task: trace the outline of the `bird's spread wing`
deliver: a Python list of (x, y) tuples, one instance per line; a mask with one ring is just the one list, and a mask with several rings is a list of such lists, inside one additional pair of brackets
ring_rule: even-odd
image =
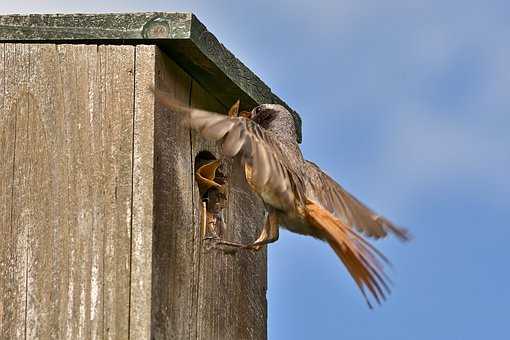
[(308, 167), (311, 179), (310, 183), (314, 188), (315, 197), (322, 206), (347, 224), (355, 228), (360, 232), (370, 237), (377, 238), (385, 237), (388, 233), (392, 233), (402, 240), (408, 240), (410, 236), (407, 230), (396, 226), (390, 221), (383, 217), (376, 214), (344, 189), (334, 180), (321, 170), (318, 166), (313, 163), (308, 161)]
[(221, 152), (226, 157), (232, 157), (241, 154), (246, 170), (247, 179), (252, 188), (260, 194), (271, 194), (273, 202), (277, 208), (284, 210), (294, 203), (294, 194), (292, 176), (286, 163), (288, 158), (276, 137), (253, 121), (244, 117), (234, 117), (208, 111), (185, 107), (173, 101), (164, 92), (158, 91), (155, 93), (161, 102), (172, 109), (180, 111), (187, 116), (186, 124), (200, 133), (204, 138), (215, 141), (221, 141)]
[[(184, 112), (188, 117), (188, 125), (199, 132), (205, 138), (221, 142), (223, 155), (230, 158), (240, 153), (245, 167), (248, 183), (267, 201), (263, 191), (273, 196), (270, 204), (283, 211), (294, 211), (296, 201), (301, 202), (303, 216), (314, 230), (313, 234), (327, 241), (342, 261), (366, 298), (366, 288), (379, 303), (389, 291), (388, 285), (389, 278), (385, 275), (383, 265), (388, 262), (384, 256), (360, 236), (352, 227), (356, 226), (370, 236), (383, 237), (389, 229), (402, 238), (407, 238), (406, 234), (386, 220), (378, 217), (362, 204), (350, 195), (311, 162), (309, 168), (292, 171), (293, 166), (280, 141), (272, 134), (251, 120), (241, 117), (232, 117), (202, 110), (179, 107), (162, 97), (162, 101), (166, 105)], [(314, 196), (306, 188), (313, 187)]]
[(200, 110), (192, 109), (189, 115), (189, 123), (191, 127), (199, 131), (204, 138), (217, 141), (221, 139), (222, 154), (227, 157), (233, 157), (240, 153), (244, 164), (247, 169), (247, 178), (250, 185), (258, 192), (278, 208), (284, 210), (293, 204), (294, 198), (292, 175), (289, 168), (286, 164), (287, 156), (282, 150), (280, 143), (270, 132), (260, 127), (257, 123), (243, 117), (232, 117)]

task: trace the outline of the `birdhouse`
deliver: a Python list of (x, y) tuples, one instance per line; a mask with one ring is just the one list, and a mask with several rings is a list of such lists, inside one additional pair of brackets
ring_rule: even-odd
[(215, 245), (214, 236), (245, 243), (255, 240), (262, 226), (264, 209), (259, 198), (249, 190), (236, 159), (222, 161), (217, 173), (223, 184), (221, 196), (211, 205), (212, 198), (197, 184), (195, 170), (203, 163), (220, 157), (216, 144), (206, 142), (184, 125), (179, 114), (163, 107), (155, 98), (151, 88), (163, 90), (183, 105), (224, 113), (238, 98), (245, 111), (261, 103), (284, 103), (255, 75), (226, 49), (193, 14), (186, 13), (140, 13), (134, 14), (50, 15), (0, 16), (0, 229), (0, 338), (5, 339), (218, 339), (265, 339), (267, 320), (266, 291), (267, 284), (266, 251), (229, 250)]

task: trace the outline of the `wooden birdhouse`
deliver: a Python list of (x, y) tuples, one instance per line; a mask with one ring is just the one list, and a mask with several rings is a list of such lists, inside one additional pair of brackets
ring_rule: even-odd
[(241, 242), (254, 241), (262, 226), (264, 210), (260, 199), (249, 190), (235, 160), (223, 161), (218, 171), (224, 184), (224, 192), (217, 209), (206, 206), (214, 220), (201, 231), (205, 193), (198, 189), (194, 171), (201, 162), (220, 157), (216, 145), (205, 142), (182, 124), (182, 117), (157, 102), (149, 88), (163, 89), (181, 104), (224, 113), (239, 98), (243, 109), (250, 109), (260, 103), (284, 103), (255, 75), (230, 53), (191, 13), (140, 13), (130, 14), (0, 16), (0, 297), (0, 339), (266, 339), (266, 251), (230, 251), (214, 245), (214, 235)]

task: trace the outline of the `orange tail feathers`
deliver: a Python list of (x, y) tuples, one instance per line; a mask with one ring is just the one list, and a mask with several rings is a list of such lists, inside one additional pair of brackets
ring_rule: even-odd
[(385, 299), (390, 290), (388, 285), (391, 281), (384, 272), (383, 263), (389, 264), (389, 262), (383, 254), (366, 241), (351, 228), (318, 204), (311, 200), (307, 200), (305, 208), (308, 221), (319, 230), (344, 264), (352, 277), (361, 291), (369, 307), (373, 308), (366, 294), (366, 287), (379, 305)]

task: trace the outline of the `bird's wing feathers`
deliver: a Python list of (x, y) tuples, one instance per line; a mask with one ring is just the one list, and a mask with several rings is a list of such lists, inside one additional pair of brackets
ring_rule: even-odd
[(291, 205), (294, 199), (294, 192), (289, 168), (286, 163), (287, 155), (283, 152), (280, 144), (270, 132), (265, 130), (253, 121), (243, 117), (231, 117), (203, 110), (191, 109), (189, 113), (189, 119), (188, 124), (205, 138), (216, 141), (221, 140), (222, 154), (227, 157), (233, 157), (240, 153), (244, 164), (250, 168), (248, 181), (255, 190), (260, 193), (264, 191), (272, 194), (272, 199), (279, 201), (273, 203), (283, 209)]
[(306, 169), (296, 169), (291, 159), (292, 155), (288, 155), (283, 145), (270, 131), (266, 131), (254, 122), (243, 117), (233, 117), (196, 109), (192, 109), (176, 105), (162, 97), (163, 103), (188, 114), (188, 125), (200, 132), (202, 136), (211, 140), (221, 141), (223, 154), (229, 158), (241, 153), (248, 181), (253, 188), (266, 199), (262, 190), (268, 192), (276, 201), (270, 203), (285, 212), (295, 208), (295, 200), (299, 201), (306, 219), (312, 228), (318, 230), (314, 234), (327, 241), (345, 265), (370, 305), (366, 295), (367, 289), (379, 303), (389, 292), (388, 282), (391, 282), (384, 272), (383, 264), (388, 262), (382, 254), (359, 235), (354, 229), (355, 227), (366, 235), (378, 238), (385, 236), (389, 230), (404, 240), (408, 237), (405, 231), (397, 228), (384, 218), (379, 217), (348, 193), (332, 179), (311, 162), (306, 163)]
[(311, 179), (310, 184), (315, 187), (316, 198), (323, 207), (331, 212), (337, 217), (367, 236), (377, 238), (385, 237), (389, 232), (392, 233), (402, 240), (408, 240), (410, 236), (407, 230), (396, 226), (390, 221), (383, 217), (376, 214), (344, 189), (334, 180), (321, 170), (318, 166), (313, 163), (308, 161), (308, 167)]
[[(387, 258), (355, 232), (351, 223), (343, 223), (341, 219), (334, 215), (336, 204), (339, 204), (342, 214), (359, 225), (370, 211), (315, 166), (315, 173), (311, 173), (312, 177), (304, 179), (294, 173), (286, 155), (282, 151), (282, 147), (280, 143), (270, 132), (263, 129), (252, 121), (244, 118), (233, 118), (204, 111), (192, 110), (190, 114), (190, 125), (204, 136), (213, 140), (223, 140), (222, 147), (224, 155), (232, 157), (241, 152), (244, 160), (250, 170), (246, 177), (259, 194), (263, 187), (274, 193), (278, 200), (293, 204), (294, 196), (306, 190), (302, 182), (312, 182), (320, 187), (313, 191), (319, 193), (320, 202), (315, 202), (309, 197), (303, 197), (305, 217), (312, 228), (319, 230), (316, 234), (328, 242), (346, 267), (363, 294), (369, 306), (371, 306), (366, 294), (367, 290), (379, 304), (389, 293), (389, 279), (384, 272), (384, 263), (388, 264)], [(337, 199), (339, 192), (343, 193)]]

